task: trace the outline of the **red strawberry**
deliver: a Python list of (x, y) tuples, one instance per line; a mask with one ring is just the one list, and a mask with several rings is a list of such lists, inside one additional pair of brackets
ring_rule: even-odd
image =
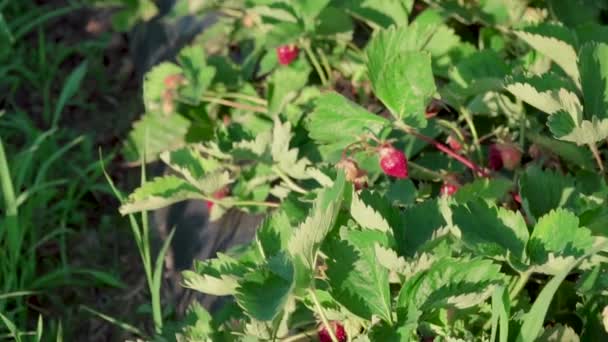
[(387, 144), (382, 146), (379, 150), (380, 160), (380, 165), (384, 173), (391, 176), (398, 178), (407, 178), (408, 176), (407, 159), (404, 153), (396, 149), (390, 144)]
[[(224, 187), (220, 189), (213, 193), (212, 197), (215, 199), (221, 199), (225, 197), (229, 193), (229, 189), (226, 187)], [(211, 210), (213, 207), (215, 203), (211, 201), (206, 201), (206, 203), (208, 210)]]
[(457, 138), (452, 135), (449, 135), (446, 141), (450, 148), (456, 152), (459, 152), (462, 148), (462, 146), (460, 142)]
[(451, 196), (458, 191), (459, 187), (458, 185), (453, 183), (452, 183), (447, 182), (443, 183), (440, 189), (440, 194), (443, 196)]
[(516, 145), (512, 143), (505, 143), (501, 144), (497, 144), (496, 147), (500, 154), (504, 168), (509, 170), (513, 170), (517, 168), (521, 163), (522, 153)]
[[(339, 342), (344, 342), (348, 339), (347, 338), (344, 327), (339, 323), (334, 321), (329, 323), (329, 325), (333, 327), (335, 336)], [(327, 330), (323, 324), (318, 332), (319, 341), (322, 342), (332, 342), (332, 340), (328, 331)]]
[(501, 169), (502, 169), (503, 165), (501, 154), (496, 145), (492, 145), (489, 147), (488, 158), (488, 167), (492, 170), (497, 171)]
[(292, 44), (288, 45), (284, 45), (277, 48), (276, 51), (279, 63), (283, 65), (288, 65), (294, 61), (297, 57), (299, 53), (299, 48), (295, 45)]
[(367, 174), (365, 170), (360, 169), (357, 163), (353, 159), (349, 158), (345, 158), (336, 164), (336, 168), (344, 170), (346, 178), (346, 180), (351, 182), (354, 184), (355, 190), (359, 190), (367, 186)]

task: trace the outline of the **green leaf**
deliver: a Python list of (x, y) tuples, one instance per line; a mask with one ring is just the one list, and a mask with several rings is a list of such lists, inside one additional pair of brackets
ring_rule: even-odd
[(174, 170), (182, 175), (187, 180), (191, 183), (196, 184), (198, 180), (202, 179), (206, 173), (216, 170), (220, 165), (216, 160), (205, 158), (193, 147), (186, 147), (173, 151), (167, 151), (162, 153), (160, 157), (163, 162), (164, 162)]
[(300, 179), (308, 179), (312, 176), (308, 173), (307, 168), (310, 164), (310, 161), (306, 158), (298, 158), (299, 150), (296, 148), (290, 149), (289, 147), (292, 136), (291, 129), (291, 125), (289, 122), (281, 123), (280, 119), (277, 116), (274, 121), (273, 133), (271, 151), (272, 157), (276, 166), (284, 173), (293, 178)]
[(282, 67), (276, 70), (270, 77), (268, 85), (268, 113), (272, 118), (282, 112), (288, 104), (292, 103), (296, 98), (300, 90), (307, 84), (311, 68), (307, 63), (294, 63), (288, 67)]
[(279, 254), (283, 250), (287, 249), (289, 240), (291, 236), (292, 231), (288, 216), (284, 211), (280, 211), (274, 213), (263, 221), (257, 230), (256, 236), (256, 240), (267, 259), (272, 256)]
[(508, 77), (505, 81), (505, 89), (521, 100), (548, 114), (552, 114), (557, 112), (563, 108), (559, 93), (560, 89), (570, 90), (568, 84), (563, 81), (560, 77), (552, 73), (546, 73), (542, 75)]
[(146, 112), (162, 112), (161, 102), (163, 93), (165, 89), (164, 79), (168, 76), (182, 73), (182, 69), (177, 65), (169, 62), (165, 62), (156, 66), (146, 73), (143, 83), (143, 99), (146, 110)]
[(571, 262), (565, 267), (547, 283), (536, 299), (529, 312), (524, 317), (524, 321), (519, 334), (516, 339), (517, 342), (525, 342), (535, 340), (541, 332), (546, 314), (553, 299), (560, 285), (573, 269), (579, 265), (584, 259), (591, 255), (596, 253), (601, 250), (606, 248), (606, 244), (605, 242), (593, 248), (593, 249), (586, 254)]
[(330, 0), (295, 0), (290, 2), (290, 3), (296, 10), (299, 16), (304, 22), (305, 26), (308, 31), (312, 31), (314, 28), (314, 24), (317, 17), (330, 2)]
[(533, 27), (529, 27), (523, 30), (515, 31), (516, 35), (527, 43), (533, 48), (548, 57), (565, 71), (565, 73), (571, 77), (575, 84), (580, 85), (580, 77), (577, 65), (577, 55), (575, 49), (576, 46), (574, 34), (565, 27), (547, 23), (543, 23)]
[(595, 170), (596, 166), (593, 160), (591, 153), (588, 148), (579, 147), (572, 143), (560, 141), (556, 141), (555, 139), (529, 131), (526, 132), (526, 137), (532, 141), (533, 143), (575, 165), (587, 170)]
[(417, 195), (417, 190), (413, 182), (409, 179), (399, 179), (389, 184), (388, 189), (385, 195), (394, 205), (409, 205), (413, 204), (416, 199)]
[(392, 227), (395, 231), (402, 228), (403, 223), (398, 211), (392, 207), (387, 201), (378, 194), (364, 190), (359, 194), (353, 191), (350, 209), (351, 215), (356, 222), (361, 226), (368, 229), (377, 230), (384, 232), (390, 232)]
[(462, 88), (469, 88), (477, 94), (481, 89), (487, 91), (492, 90), (498, 90), (502, 89), (503, 80), (510, 70), (502, 57), (492, 50), (482, 50), (468, 56), (455, 66), (449, 73), (451, 79)]
[(319, 194), (308, 217), (298, 227), (293, 233), (288, 244), (288, 250), (293, 259), (295, 268), (297, 287), (302, 288), (307, 287), (312, 278), (312, 271), (315, 267), (316, 253), (327, 235), (333, 227), (340, 209), (345, 186), (344, 173), (339, 173), (337, 178), (331, 188), (327, 188)]
[(407, 280), (400, 291), (397, 303), (399, 307), (406, 308), (412, 305), (427, 313), (434, 309), (444, 309), (451, 306), (462, 309), (476, 305), (484, 301), (492, 295), (494, 286), (504, 282), (503, 276), (500, 272), (500, 266), (488, 260), (475, 259), (467, 261), (460, 259), (445, 258), (435, 262), (429, 269)]
[(239, 282), (239, 286), (235, 295), (237, 302), (249, 316), (262, 321), (271, 321), (279, 314), (288, 300), (293, 284), (293, 266), (289, 260), (284, 264), (288, 266), (286, 274), (278, 274), (273, 272), (267, 267), (260, 267), (244, 276)]
[(414, 1), (410, 0), (358, 0), (356, 1), (345, 1), (344, 4), (347, 8), (361, 18), (369, 22), (374, 23), (382, 27), (387, 28), (393, 24), (398, 25), (407, 24), (411, 13)]
[(161, 152), (182, 147), (186, 144), (186, 136), (191, 126), (191, 122), (187, 119), (180, 115), (175, 115), (165, 116), (155, 113), (145, 113), (139, 120), (135, 122), (123, 146), (123, 153), (128, 162), (141, 162), (144, 157), (144, 150), (146, 162), (151, 162), (156, 160)]
[(171, 204), (188, 199), (203, 199), (204, 197), (196, 187), (182, 179), (175, 176), (159, 177), (147, 182), (135, 190), (120, 207), (119, 210), (122, 215), (148, 210), (153, 210), (165, 207)]
[(580, 146), (583, 145), (592, 145), (605, 139), (608, 138), (608, 118), (600, 120), (595, 117), (590, 121), (586, 120), (581, 121), (578, 125), (573, 121), (570, 115), (562, 111), (561, 111), (549, 117), (548, 125), (552, 133), (556, 138), (561, 140), (575, 143)]
[[(567, 210), (561, 209), (556, 209), (541, 217), (535, 226), (527, 246), (527, 250), (532, 263), (538, 265), (543, 265), (536, 268), (543, 273), (555, 274), (554, 267), (549, 263), (554, 258), (563, 258), (568, 257), (577, 258), (589, 252), (594, 245), (594, 239), (589, 230), (583, 227), (579, 227), (579, 220), (577, 216)], [(557, 268), (562, 265), (560, 263)]]
[(604, 43), (590, 43), (584, 45), (579, 52), (579, 65), (581, 81), (584, 99), (584, 106), (585, 118), (589, 120), (596, 118), (601, 119), (608, 119), (608, 44)]
[(553, 16), (557, 17), (558, 20), (568, 26), (573, 27), (595, 21), (599, 19), (601, 8), (595, 0), (573, 0), (569, 1), (553, 0), (547, 0), (548, 8)]
[(394, 234), (398, 247), (398, 251), (400, 255), (409, 256), (414, 256), (420, 247), (432, 238), (435, 232), (446, 225), (437, 200), (428, 200), (408, 208), (404, 211), (404, 227), (395, 227)]
[(194, 261), (194, 271), (187, 270), (182, 272), (182, 286), (207, 294), (218, 296), (235, 295), (238, 284), (238, 280), (249, 270), (235, 259), (222, 253), (218, 253), (217, 257), (213, 259), (202, 261)]
[(541, 342), (578, 342), (581, 340), (577, 334), (573, 329), (566, 325), (561, 325), (559, 323), (551, 327), (547, 327), (544, 332), (536, 341)]
[(368, 44), (367, 51), (369, 76), (376, 96), (387, 106), (395, 118), (403, 120), (408, 124), (419, 128), (427, 126), (424, 114), (427, 103), (436, 90), (432, 71), (430, 55), (423, 52), (404, 49), (400, 41), (408, 35), (407, 28), (398, 28), (392, 27), (377, 33)]
[(184, 321), (187, 325), (182, 328), (183, 337), (187, 340), (194, 341), (209, 342), (213, 340), (214, 329), (213, 319), (210, 313), (198, 302), (194, 301), (188, 307)]
[(460, 187), (454, 196), (455, 201), (459, 203), (465, 203), (480, 198), (489, 201), (497, 201), (504, 197), (513, 185), (510, 180), (503, 178), (495, 178), (491, 179), (487, 178), (481, 178), (475, 180)]
[(318, 18), (318, 23), (316, 29), (316, 34), (321, 35), (338, 35), (336, 34), (345, 35), (346, 39), (350, 40), (354, 26), (353, 22), (350, 16), (342, 10), (329, 6), (324, 9), (320, 14)]
[(203, 47), (192, 45), (181, 50), (177, 58), (179, 63), (182, 68), (184, 76), (187, 80), (186, 86), (181, 88), (179, 91), (181, 98), (192, 103), (197, 104), (204, 92), (210, 85), (216, 73), (215, 68), (206, 64), (206, 58)]
[(519, 213), (488, 205), (485, 201), (478, 200), (472, 201), (464, 205), (455, 206), (452, 210), (452, 215), (454, 223), (458, 226), (462, 235), (462, 240), (467, 247), (475, 251), (476, 255), (482, 255), (507, 259), (510, 255), (520, 260), (525, 260), (525, 247), (528, 240), (528, 231), (523, 216)]
[(342, 96), (336, 93), (330, 93), (321, 96), (317, 101), (315, 109), (308, 117), (307, 126), (310, 138), (316, 141), (329, 156), (331, 160), (335, 161), (339, 160), (343, 148), (352, 143), (358, 141), (360, 136), (367, 133), (379, 134), (383, 128), (389, 124), (387, 120), (379, 116), (373, 114)]
[(570, 176), (562, 175), (550, 170), (543, 171), (538, 166), (533, 166), (526, 169), (520, 180), (520, 194), (525, 210), (535, 218), (538, 218), (552, 210), (566, 205), (575, 191), (574, 181)]
[(332, 296), (351, 312), (362, 318), (371, 320), (372, 315), (377, 315), (386, 322), (392, 323), (391, 308), (391, 299), (389, 285), (388, 270), (377, 262), (375, 243), (386, 244), (386, 236), (382, 232), (369, 230), (363, 231), (352, 231), (342, 230), (342, 238), (331, 241), (326, 251), (328, 255), (327, 263), (328, 267), (326, 272)]

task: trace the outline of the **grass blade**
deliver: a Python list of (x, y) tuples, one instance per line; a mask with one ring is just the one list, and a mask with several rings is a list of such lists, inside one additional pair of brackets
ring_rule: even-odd
[(144, 338), (145, 334), (143, 332), (134, 326), (116, 319), (110, 316), (95, 310), (89, 307), (84, 305), (80, 305), (80, 309), (109, 322), (121, 328), (126, 331), (133, 333)]
[(56, 127), (60, 117), (60, 115), (64, 108), (68, 100), (79, 90), (81, 82), (83, 80), (87, 70), (87, 61), (83, 61), (75, 70), (72, 71), (63, 87), (54, 111), (52, 122), (52, 127)]
[(595, 247), (590, 252), (575, 260), (563, 270), (552, 278), (542, 290), (529, 311), (526, 315), (519, 334), (516, 340), (518, 342), (530, 342), (535, 340), (542, 330), (545, 317), (554, 296), (562, 282), (574, 268), (578, 266), (583, 260), (599, 251), (604, 250), (608, 247), (608, 242), (604, 241)]
[(21, 342), (21, 336), (15, 324), (0, 312), (0, 319), (2, 320), (9, 331), (12, 337), (14, 338), (16, 342)]
[(174, 227), (164, 242), (155, 262), (152, 287), (152, 295), (153, 313), (155, 324), (156, 329), (159, 334), (162, 330), (162, 310), (160, 300), (160, 292), (162, 277), (163, 269), (163, 265), (165, 258), (167, 252), (172, 240), (175, 231)]

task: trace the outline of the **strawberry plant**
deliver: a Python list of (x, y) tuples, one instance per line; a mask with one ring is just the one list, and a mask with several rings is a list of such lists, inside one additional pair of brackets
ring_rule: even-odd
[(579, 1), (582, 11), (576, 15), (566, 2), (488, 1), (249, 1), (209, 2), (196, 13), (224, 13), (193, 45), (182, 50), (174, 62), (164, 62), (149, 72), (144, 81), (145, 114), (135, 125), (123, 152), (133, 162), (160, 160), (174, 172), (145, 182), (122, 203), (121, 214), (157, 209), (189, 198), (207, 203), (212, 221), (233, 210), (266, 215), (253, 241), (243, 247), (218, 254), (214, 259), (196, 261), (192, 269), (183, 273), (183, 286), (206, 294), (234, 299), (213, 317), (196, 303), (177, 333), (178, 339), (217, 340), (298, 340), (343, 341), (478, 340), (523, 341), (567, 339), (605, 340), (606, 273), (608, 188), (604, 171), (608, 107), (608, 49), (600, 14), (608, 10), (602, 2)]

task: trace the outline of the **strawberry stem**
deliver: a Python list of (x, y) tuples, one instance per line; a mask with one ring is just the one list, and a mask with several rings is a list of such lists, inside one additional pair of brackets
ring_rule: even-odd
[(314, 289), (308, 289), (308, 290), (314, 303), (316, 307), (323, 324), (325, 327), (330, 337), (333, 342), (339, 342), (331, 326), (324, 313), (320, 303), (314, 291)]
[(304, 195), (308, 194), (308, 191), (304, 189), (299, 186), (289, 178), (289, 176), (282, 171), (279, 167), (273, 165), (272, 169), (285, 183), (289, 189), (296, 192)]
[(602, 173), (604, 172), (604, 168), (602, 160), (598, 149), (596, 145), (594, 144), (589, 144), (589, 147), (597, 163), (599, 168)]
[(223, 99), (214, 97), (202, 96), (201, 99), (203, 101), (207, 101), (207, 102), (220, 104), (225, 106), (243, 110), (261, 113), (267, 113), (267, 109), (263, 107), (253, 106)]
[(412, 128), (399, 121), (395, 121), (395, 126), (406, 133), (416, 136), (417, 138), (426, 142), (434, 146), (434, 147), (448, 155), (450, 157), (458, 161), (475, 172), (483, 177), (489, 176), (489, 173), (484, 169), (479, 166), (474, 162), (459, 154), (448, 147), (435, 140), (432, 138), (418, 132)]
[(320, 65), (318, 60), (312, 50), (310, 46), (310, 42), (306, 40), (307, 41), (303, 41), (301, 45), (302, 45), (306, 53), (317, 73), (320, 79), (323, 86), (327, 85), (328, 81), (323, 70)]

